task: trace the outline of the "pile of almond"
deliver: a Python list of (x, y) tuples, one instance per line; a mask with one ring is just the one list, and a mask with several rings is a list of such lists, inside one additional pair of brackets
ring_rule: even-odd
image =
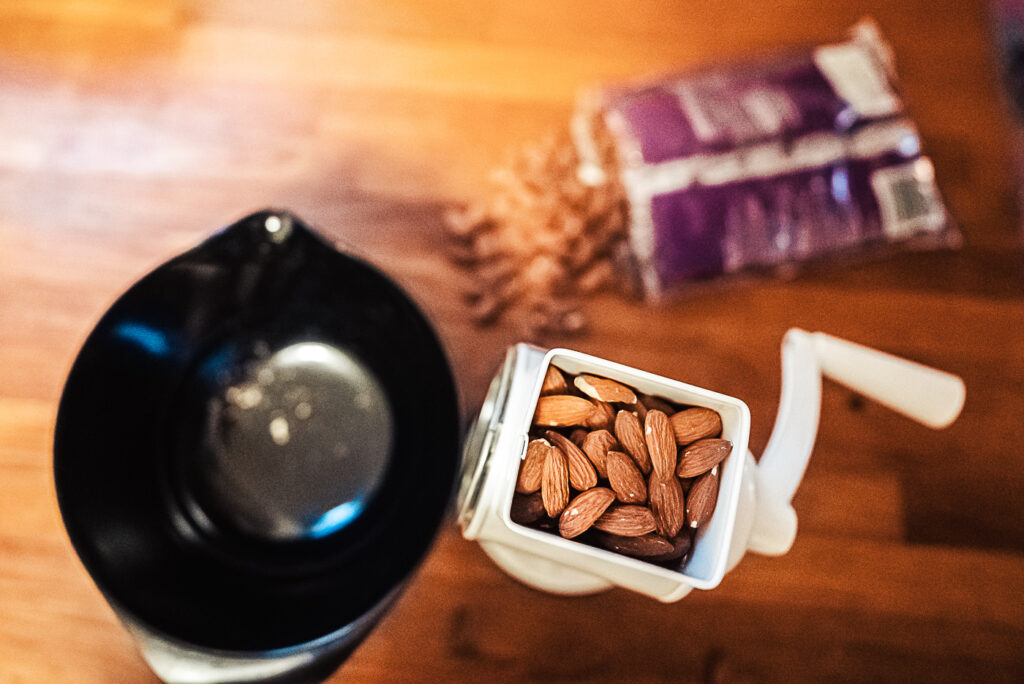
[(696, 406), (679, 406), (659, 397), (645, 395), (617, 381), (589, 374), (569, 375), (549, 365), (533, 418), (529, 443), (519, 471), (511, 511), (512, 521), (651, 562), (680, 564), (690, 551), (696, 531), (710, 519), (717, 503), (720, 464), (732, 451), (732, 443), (721, 438), (722, 417), (712, 409)]
[[(626, 238), (627, 205), (624, 192), (616, 181), (589, 186), (578, 179), (579, 160), (567, 132), (526, 147), (507, 165), (492, 173), (493, 192), (464, 208), (448, 210), (445, 217), (447, 237), (445, 244), (449, 258), (468, 272), (472, 282), (465, 294), (472, 320), (482, 326), (506, 317), (528, 338), (581, 332), (586, 322), (578, 300), (611, 286), (621, 290), (628, 286), (632, 268)], [(606, 155), (613, 155), (609, 139)]]

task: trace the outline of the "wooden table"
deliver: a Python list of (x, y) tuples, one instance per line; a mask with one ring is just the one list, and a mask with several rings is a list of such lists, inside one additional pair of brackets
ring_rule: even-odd
[(778, 404), (780, 338), (790, 326), (825, 331), (959, 373), (969, 388), (963, 416), (950, 429), (935, 433), (828, 383), (817, 449), (796, 500), (801, 534), (784, 558), (749, 557), (715, 589), (667, 606), (622, 590), (574, 600), (537, 593), (506, 577), (448, 521), (425, 563), (391, 613), (338, 673), (337, 681), (613, 680), (618, 681), (1024, 681), (1024, 399), (1022, 268), (1008, 120), (999, 99), (985, 3), (966, 0), (707, 2), (556, 0), (534, 3), (221, 0), (1, 0), (0, 5), (0, 682), (140, 682), (154, 679), (76, 558), (59, 522), (51, 476), (51, 437), (62, 383), (78, 348), (107, 305), (136, 278), (219, 227), (263, 206), (285, 206), (388, 270), (424, 303), (450, 350), (467, 413), (479, 400), (516, 328), (502, 324), (479, 331), (469, 322), (459, 295), (466, 279), (437, 250), (443, 207), (479, 196), (488, 171), (518, 147), (564, 126), (579, 87), (761, 52), (780, 46), (835, 41), (862, 15), (874, 15), (895, 49), (904, 89), (966, 243), (959, 252), (913, 254), (813, 271), (794, 279), (725, 283), (655, 309), (609, 294), (585, 303), (594, 325), (584, 337), (548, 340), (737, 396), (752, 407), (754, 453), (765, 445)]

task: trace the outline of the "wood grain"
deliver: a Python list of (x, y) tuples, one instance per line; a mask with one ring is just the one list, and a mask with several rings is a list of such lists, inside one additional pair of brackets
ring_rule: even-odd
[(497, 681), (1024, 681), (1024, 419), (1024, 276), (1009, 124), (998, 90), (986, 3), (979, 0), (708, 2), (557, 0), (534, 4), (425, 0), (281, 3), (268, 0), (0, 0), (0, 682), (148, 682), (154, 678), (75, 557), (58, 517), (50, 468), (52, 431), (62, 384), (80, 345), (103, 311), (136, 278), (221, 226), (264, 206), (288, 206), (342, 245), (382, 266), (414, 294), (434, 320), (452, 358), (467, 419), (475, 409), (508, 344), (519, 340), (513, 325), (474, 329), (459, 298), (467, 279), (438, 250), (444, 207), (480, 196), (489, 171), (520, 146), (565, 126), (577, 92), (585, 86), (838, 39), (860, 16), (873, 15), (894, 47), (902, 86), (966, 243), (959, 252), (915, 253), (814, 268), (792, 279), (740, 278), (695, 290), (658, 308), (606, 294), (584, 303), (593, 325), (583, 337), (543, 339), (740, 397), (752, 408), (754, 453), (766, 444), (779, 399), (778, 341), (790, 326), (821, 330), (959, 373), (969, 388), (964, 414), (949, 430), (933, 433), (827, 382), (816, 453), (795, 502), (801, 530), (792, 552), (781, 558), (749, 557), (715, 589), (666, 606), (620, 590), (575, 600), (540, 594), (506, 577), (449, 522), (397, 606), (335, 676), (337, 682)]

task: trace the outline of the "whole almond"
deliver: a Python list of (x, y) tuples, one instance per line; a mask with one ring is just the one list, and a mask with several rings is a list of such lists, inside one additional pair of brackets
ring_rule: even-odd
[(583, 443), (586, 437), (589, 433), (588, 431), (582, 428), (577, 428), (570, 433), (569, 438), (573, 443), (582, 448)]
[(685, 446), (699, 439), (718, 436), (722, 429), (722, 423), (720, 415), (714, 410), (704, 407), (693, 407), (671, 415), (670, 420), (677, 444), (681, 446)]
[(692, 443), (681, 452), (678, 466), (676, 473), (678, 477), (687, 478), (695, 477), (708, 471), (728, 457), (732, 450), (732, 443), (727, 440), (715, 438), (705, 438)]
[(606, 549), (630, 556), (641, 558), (648, 558), (662, 556), (673, 553), (674, 548), (673, 544), (661, 536), (654, 534), (648, 534), (640, 536), (626, 536), (604, 533), (598, 536), (598, 543)]
[(668, 540), (672, 546), (672, 550), (660, 555), (650, 557), (646, 560), (653, 562), (663, 562), (678, 559), (688, 553), (692, 545), (692, 538), (690, 532), (684, 529), (674, 537)]
[(610, 489), (602, 487), (594, 487), (578, 495), (570, 501), (562, 513), (559, 520), (559, 533), (566, 538), (573, 538), (581, 534), (591, 527), (596, 520), (605, 512), (615, 499), (615, 494)]
[(548, 427), (562, 427), (581, 426), (594, 412), (594, 405), (585, 398), (565, 394), (559, 395), (542, 396), (538, 399), (533, 420), (535, 424)]
[(656, 531), (656, 523), (652, 511), (645, 506), (618, 504), (612, 506), (599, 518), (595, 521), (593, 526), (602, 531), (616, 535), (634, 537)]
[(555, 517), (559, 515), (568, 503), (570, 495), (568, 472), (566, 457), (559, 448), (550, 448), (547, 452), (543, 468), (543, 474), (541, 486), (541, 492), (544, 507), (549, 517)]
[(547, 431), (544, 436), (563, 452), (567, 461), (569, 481), (572, 487), (580, 491), (584, 491), (596, 486), (598, 482), (597, 474), (592, 464), (586, 455), (579, 447), (566, 437), (554, 431)]
[(670, 416), (678, 411), (667, 400), (654, 396), (645, 394), (639, 396), (639, 403), (643, 404), (648, 410), (659, 410)]
[(541, 390), (541, 396), (557, 394), (564, 394), (568, 392), (568, 385), (561, 371), (553, 365), (549, 365), (544, 378)]
[(543, 472), (543, 467), (547, 452), (552, 446), (546, 439), (532, 439), (528, 445), (525, 456), (521, 464), (515, 490), (516, 492), (526, 494), (538, 491), (540, 489)]
[(608, 451), (606, 462), (609, 483), (619, 501), (629, 504), (644, 504), (647, 500), (647, 488), (643, 476), (632, 459), (626, 454), (616, 451)]
[(595, 430), (587, 434), (583, 441), (582, 448), (594, 466), (600, 478), (608, 478), (606, 466), (606, 455), (609, 450), (618, 448), (619, 444), (612, 434), (606, 430)]
[(445, 225), (451, 235), (462, 240), (469, 239), (481, 230), (490, 229), (493, 219), (489, 216), (484, 206), (480, 204), (472, 204), (464, 208), (458, 209), (451, 209), (445, 212), (444, 217)]
[(648, 490), (651, 510), (654, 516), (658, 532), (668, 538), (674, 537), (682, 527), (686, 519), (686, 511), (684, 495), (680, 484), (674, 475), (667, 478), (660, 478), (653, 474), (648, 485)]
[(609, 403), (596, 400), (593, 404), (593, 410), (591, 414), (584, 422), (585, 426), (595, 430), (600, 429), (612, 430), (615, 420), (615, 410)]
[(581, 294), (593, 294), (611, 285), (615, 282), (616, 272), (615, 266), (610, 259), (603, 259), (596, 262), (580, 275), (577, 282), (577, 288)]
[(655, 409), (647, 411), (644, 429), (645, 440), (652, 463), (653, 472), (661, 479), (666, 479), (672, 476), (676, 468), (676, 442), (668, 417), (664, 412)]
[(686, 525), (695, 530), (705, 524), (711, 517), (716, 507), (719, 487), (719, 467), (715, 466), (709, 471), (694, 481), (687, 498), (686, 513)]
[(510, 512), (510, 516), (513, 522), (523, 525), (526, 525), (535, 522), (545, 515), (545, 510), (543, 504), (541, 492), (535, 492), (531, 494), (514, 494), (512, 501)]
[(489, 289), (483, 292), (470, 309), (470, 317), (479, 325), (489, 325), (496, 321), (515, 299), (519, 297), (525, 286), (520, 278), (513, 278), (495, 289)]
[(616, 416), (614, 427), (616, 438), (636, 463), (641, 472), (646, 475), (651, 472), (652, 466), (639, 421), (635, 414), (621, 409)]
[(637, 416), (641, 424), (645, 422), (648, 409), (644, 404), (639, 401), (637, 401), (633, 406), (632, 410)]
[(581, 392), (594, 399), (605, 402), (634, 404), (637, 400), (635, 393), (627, 387), (613, 380), (588, 374), (581, 374), (574, 379), (574, 384)]

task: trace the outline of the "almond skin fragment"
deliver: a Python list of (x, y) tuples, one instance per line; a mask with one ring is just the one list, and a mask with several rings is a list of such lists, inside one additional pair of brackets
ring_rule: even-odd
[(692, 443), (681, 452), (678, 467), (676, 471), (677, 476), (681, 478), (689, 478), (701, 475), (722, 462), (732, 451), (733, 446), (730, 441), (716, 438), (705, 438)]
[(671, 415), (670, 420), (677, 444), (681, 446), (687, 445), (699, 439), (720, 435), (722, 428), (721, 416), (715, 411), (705, 407), (693, 407)]
[(535, 522), (545, 515), (545, 510), (540, 492), (535, 492), (531, 494), (514, 494), (510, 511), (510, 516), (513, 522), (523, 525), (527, 525)]
[(558, 516), (563, 511), (569, 500), (570, 493), (569, 486), (568, 469), (566, 458), (561, 450), (556, 448), (550, 448), (547, 453), (543, 468), (543, 474), (541, 488), (543, 504), (548, 516), (553, 518)]
[(552, 395), (539, 397), (533, 420), (535, 424), (548, 427), (569, 427), (582, 425), (594, 411), (594, 406), (589, 400), (579, 397), (568, 395)]
[(686, 525), (692, 529), (697, 529), (706, 523), (711, 517), (716, 506), (719, 487), (719, 468), (716, 466), (694, 481), (687, 498), (686, 513)]
[(606, 549), (629, 556), (651, 560), (655, 557), (669, 555), (675, 550), (672, 543), (662, 537), (655, 534), (648, 534), (641, 536), (626, 536), (604, 533), (599, 536), (598, 541)]
[(610, 432), (606, 430), (595, 430), (587, 434), (583, 441), (582, 448), (594, 466), (600, 478), (607, 478), (606, 459), (608, 451), (619, 447), (618, 442)]
[(543, 466), (547, 454), (547, 450), (551, 448), (551, 444), (546, 439), (534, 439), (528, 444), (525, 456), (521, 464), (515, 491), (524, 494), (534, 493), (540, 489), (543, 472)]
[(674, 537), (683, 526), (686, 519), (686, 509), (684, 495), (679, 481), (673, 476), (666, 478), (660, 478), (656, 475), (652, 475), (648, 488), (651, 510), (654, 516), (658, 533), (668, 538)]
[(654, 517), (650, 509), (645, 506), (617, 504), (612, 506), (599, 518), (594, 523), (594, 527), (607, 533), (621, 536), (634, 537), (650, 533), (656, 531), (656, 525)]
[(569, 439), (554, 431), (547, 431), (544, 436), (565, 454), (568, 470), (569, 481), (572, 487), (580, 491), (584, 491), (596, 486), (598, 482), (596, 470), (584, 452)]
[(614, 425), (615, 435), (618, 440), (635, 462), (644, 475), (650, 474), (652, 465), (639, 421), (636, 415), (628, 411), (620, 410), (616, 416)]
[(631, 458), (622, 452), (614, 451), (608, 451), (606, 465), (608, 473), (608, 479), (611, 487), (619, 501), (629, 504), (644, 504), (647, 500), (647, 488), (643, 476)]
[(594, 408), (592, 413), (584, 422), (584, 426), (597, 430), (601, 429), (610, 430), (613, 428), (615, 420), (615, 410), (608, 402), (594, 401)]
[(613, 380), (593, 375), (581, 374), (574, 379), (574, 384), (581, 392), (594, 399), (604, 402), (635, 404), (637, 400), (635, 393), (627, 387)]
[(591, 527), (596, 520), (605, 512), (615, 499), (615, 494), (609, 489), (602, 487), (595, 487), (577, 495), (566, 507), (559, 518), (559, 533), (566, 538), (573, 538), (581, 534)]
[(554, 366), (549, 365), (544, 378), (541, 390), (541, 395), (544, 396), (558, 394), (566, 394), (568, 391), (568, 385), (561, 371)]
[(646, 445), (651, 459), (653, 472), (661, 479), (666, 479), (672, 476), (676, 468), (676, 443), (673, 431), (667, 415), (659, 410), (649, 410), (646, 415), (644, 434)]

